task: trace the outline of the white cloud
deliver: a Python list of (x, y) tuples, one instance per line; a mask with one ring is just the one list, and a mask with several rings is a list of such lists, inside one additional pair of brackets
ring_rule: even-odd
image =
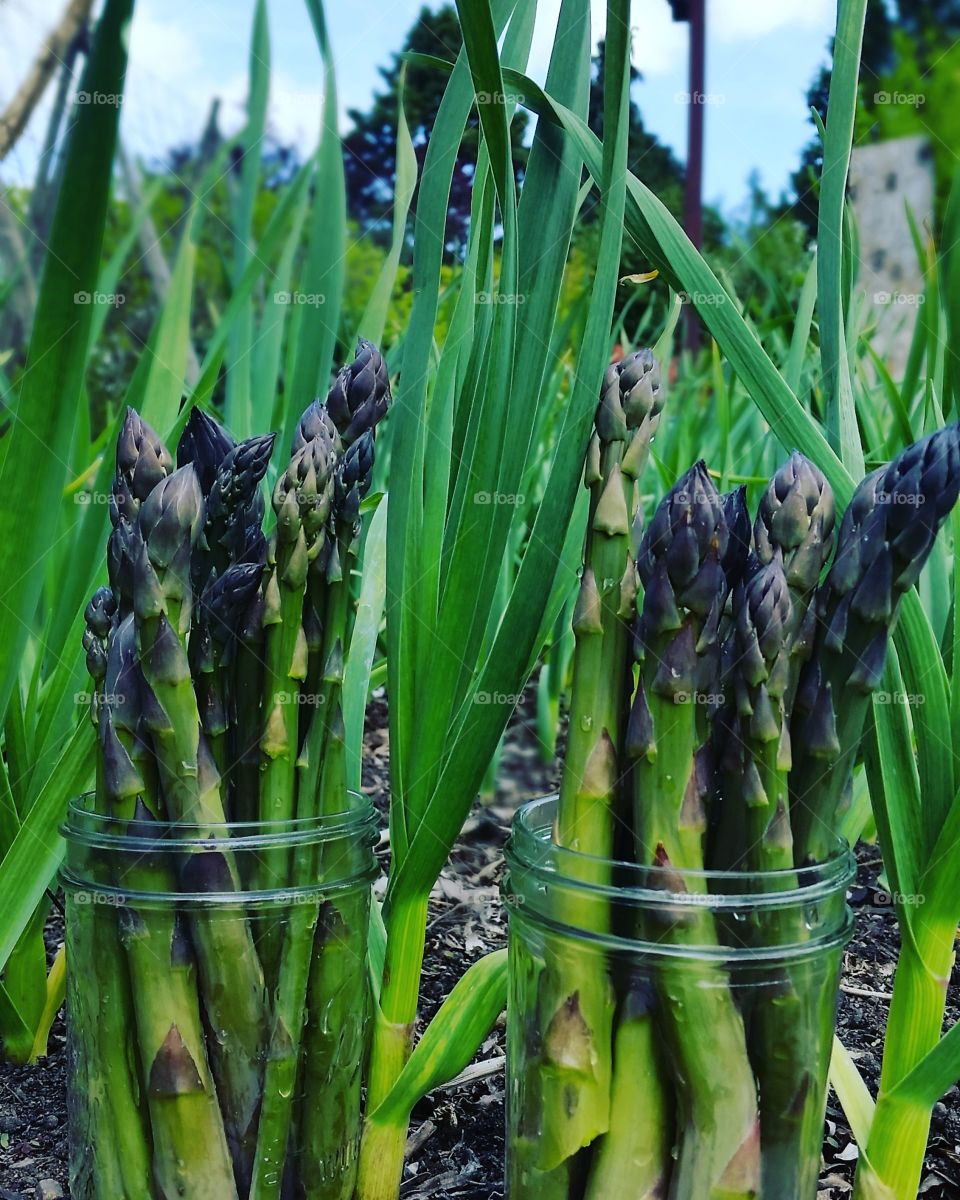
[[(709, 59), (711, 43), (749, 41), (778, 31), (822, 29), (831, 32), (835, 13), (835, 0), (718, 0), (707, 4), (708, 30), (707, 54)], [(631, 10), (633, 64), (649, 79), (673, 74), (684, 67), (688, 50), (688, 25), (673, 20), (669, 0), (634, 0)], [(545, 73), (559, 13), (560, 0), (540, 0), (531, 57), (531, 74), (542, 82)], [(592, 32), (594, 43), (605, 34), (606, 0), (591, 0)]]
[(784, 29), (807, 30), (824, 27), (831, 28), (835, 20), (836, 7), (835, 0), (721, 0), (721, 3), (708, 4), (708, 33), (726, 41), (754, 38)]

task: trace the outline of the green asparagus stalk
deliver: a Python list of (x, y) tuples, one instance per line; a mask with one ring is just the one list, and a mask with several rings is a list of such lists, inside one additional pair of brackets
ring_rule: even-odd
[(161, 1196), (191, 1196), (199, 1200), (233, 1200), (238, 1194), (212, 1076), (206, 1059), (197, 992), (196, 969), (188, 933), (171, 913), (152, 913), (146, 919), (136, 911), (123, 909), (120, 914), (122, 939), (129, 962), (145, 1093), (151, 1115), (152, 1153), (155, 1183)]
[(790, 783), (796, 862), (821, 861), (830, 853), (844, 794), (851, 778), (871, 695), (878, 685), (901, 598), (917, 580), (940, 527), (960, 494), (960, 425), (954, 423), (910, 445), (887, 466), (868, 475), (857, 488), (842, 520), (835, 559), (817, 597), (817, 625), (810, 660), (802, 670), (791, 727), (795, 761)]
[[(356, 1177), (356, 1148), (360, 1133), (362, 1048), (369, 1008), (368, 983), (364, 951), (369, 902), (365, 888), (324, 904), (311, 971), (307, 1007), (310, 1015), (304, 1035), (304, 1103), (300, 1116), (301, 1168), (308, 1200), (351, 1200)], [(302, 762), (301, 784), (305, 792), (310, 785), (311, 769), (318, 774), (319, 789), (316, 800), (320, 812), (330, 816), (350, 806), (347, 789), (342, 698), (343, 664), (350, 632), (348, 627), (350, 568), (356, 556), (360, 504), (371, 483), (374, 460), (374, 430), (372, 425), (352, 441), (338, 464), (335, 478), (334, 527), (341, 577), (328, 582), (322, 653), (325, 659), (322, 704), (315, 711)], [(352, 853), (347, 845), (320, 864), (324, 874), (334, 877), (343, 872), (337, 856)], [(322, 763), (309, 757), (317, 753), (315, 729), (323, 733)], [(360, 400), (373, 420), (381, 410)]]
[[(232, 759), (230, 742), (232, 689), (228, 686), (237, 653), (237, 630), (260, 587), (266, 563), (262, 562), (240, 562), (228, 567), (221, 576), (213, 573), (197, 605), (198, 616), (194, 621), (189, 644), (191, 666), (203, 730), (225, 789), (235, 764)], [(227, 789), (225, 805), (228, 817), (233, 820), (233, 806)]]
[[(270, 1031), (255, 1159), (249, 1194), (250, 1200), (264, 1200), (281, 1196), (299, 1070), (306, 997), (313, 944), (319, 909), (317, 903), (305, 896), (302, 901), (292, 904), (287, 914), (286, 927), (281, 946)], [(299, 849), (294, 855), (292, 866), (294, 873), (310, 868), (310, 855)], [(318, 1102), (319, 1097), (312, 1097), (310, 1102)]]
[(657, 997), (649, 982), (639, 979), (631, 984), (618, 1010), (614, 1044), (610, 1123), (609, 1132), (599, 1139), (591, 1166), (586, 1192), (588, 1198), (618, 1197), (622, 1200), (659, 1200), (667, 1194), (674, 1120), (672, 1095), (664, 1085), (665, 1065), (662, 1060), (656, 1023)]
[[(816, 614), (813, 598), (832, 545), (834, 510), (832, 490), (817, 468), (796, 451), (773, 477), (761, 500), (753, 532), (758, 559), (763, 564), (738, 596), (742, 600), (737, 628), (744, 738), (747, 749), (742, 790), (747, 803), (746, 863), (754, 870), (790, 872), (794, 859), (789, 793), (792, 758), (789, 723), (800, 672), (812, 649)], [(834, 1009), (833, 995), (822, 995), (810, 963), (797, 964), (756, 994), (752, 1017), (751, 1043), (759, 1086), (764, 1196), (776, 1200), (814, 1193), (816, 1186), (823, 1121), (822, 1106)], [(798, 945), (810, 936), (803, 921), (789, 922), (775, 914), (765, 924), (763, 937)], [(782, 887), (792, 878), (784, 873)]]
[[(709, 713), (703, 699), (717, 688), (720, 672), (719, 629), (728, 590), (722, 564), (730, 539), (722, 504), (703, 463), (697, 463), (661, 502), (639, 548), (638, 567), (645, 590), (638, 634), (641, 659), (638, 684), (631, 713), (627, 749), (633, 760), (634, 819), (638, 861), (663, 871), (664, 885), (675, 891), (685, 885), (676, 870), (703, 870), (706, 806), (713, 775), (709, 751)], [(679, 1144), (669, 1192), (673, 1200), (748, 1200), (760, 1194), (759, 1129), (755, 1085), (747, 1053), (743, 1022), (722, 969), (705, 962), (694, 968), (689, 965), (658, 969), (659, 1018), (680, 1103)], [(690, 914), (647, 934), (676, 944), (709, 947), (718, 943), (712, 915), (691, 905)]]
[[(386, 412), (391, 398), (387, 368), (374, 344), (360, 339), (354, 360), (340, 371), (328, 395), (325, 408), (338, 432), (344, 449), (335, 468), (331, 535), (324, 556), (318, 556), (310, 570), (309, 596), (321, 634), (314, 651), (320, 703), (310, 711), (299, 765), (300, 801), (306, 811), (333, 815), (349, 807), (341, 694), (344, 662), (350, 635), (350, 570), (356, 558), (361, 503), (372, 482), (375, 428)], [(362, 1047), (369, 1002), (364, 946), (369, 899), (364, 890), (325, 904), (318, 925), (308, 984), (307, 1010), (310, 1016), (304, 1033), (304, 1102), (299, 1117), (301, 1168), (308, 1200), (350, 1200), (356, 1177), (356, 1147), (360, 1132)], [(302, 415), (297, 434), (298, 440), (324, 419), (324, 407), (314, 404)], [(322, 874), (335, 877), (343, 871), (337, 857), (354, 849), (346, 846), (320, 865)]]
[[(125, 952), (141, 1071), (141, 1085), (150, 1117), (150, 1152), (154, 1183), (160, 1195), (185, 1195), (230, 1200), (237, 1195), (230, 1153), (206, 1051), (197, 993), (196, 970), (188, 936), (178, 917), (166, 907), (149, 906), (139, 910), (128, 904), (119, 910), (119, 933)], [(150, 703), (137, 659), (134, 617), (129, 615), (119, 624), (111, 641), (104, 687), (108, 701), (100, 720), (104, 790), (113, 814), (129, 822), (129, 828), (149, 837), (159, 806), (154, 775), (137, 764), (146, 762), (140, 734), (144, 705)], [(111, 1096), (111, 1111), (119, 1137), (120, 1161), (137, 1162), (139, 1110), (134, 1097)], [(147, 849), (116, 883), (138, 890), (173, 892), (175, 881)], [(121, 1057), (129, 1062), (125, 1031), (116, 1028), (107, 1063)]]
[(116, 450), (116, 470), (112, 485), (109, 508), (112, 530), (107, 549), (109, 579), (121, 613), (125, 615), (133, 609), (133, 560), (137, 547), (133, 532), (141, 504), (160, 481), (169, 475), (173, 468), (173, 461), (163, 442), (151, 427), (145, 423), (133, 409), (128, 408), (121, 429)]
[[(138, 644), (151, 702), (146, 720), (157, 760), (167, 819), (192, 823), (206, 836), (221, 837), (225, 821), (218, 774), (202, 732), (198, 706), (191, 679), (187, 646), (192, 611), (191, 555), (201, 527), (203, 504), (195, 468), (188, 464), (160, 482), (141, 505), (136, 530), (142, 542), (134, 564), (134, 600)], [(263, 974), (247, 921), (240, 914), (230, 922), (200, 906), (192, 917), (204, 1011), (212, 1032), (211, 1059), (227, 1132), (241, 1182), (246, 1177), (253, 1151), (256, 1115), (260, 1097), (259, 1059), (266, 1001)], [(227, 846), (188, 857), (186, 890), (228, 892), (241, 890), (235, 864)]]
[(368, 890), (362, 887), (334, 902), (324, 902), (317, 927), (317, 949), (312, 959), (308, 991), (308, 1019), (304, 1034), (303, 1103), (300, 1114), (300, 1164), (306, 1200), (351, 1200), (356, 1182), (358, 1141), (361, 1123), (361, 1087), (369, 1013), (368, 977), (365, 950), (370, 900)]
[[(116, 910), (108, 906), (88, 906), (68, 922), (69, 998), (68, 1005), (75, 1076), (70, 1099), (71, 1117), (80, 1138), (90, 1147), (90, 1158), (83, 1168), (83, 1177), (71, 1180), (75, 1194), (95, 1200), (109, 1200), (118, 1195), (134, 1200), (149, 1200), (152, 1194), (148, 1128), (141, 1104), (134, 1056), (127, 1051), (133, 1025), (132, 1003), (124, 959), (117, 953), (118, 933)], [(99, 588), (86, 608), (83, 644), (95, 691), (90, 715), (99, 735), (104, 702), (110, 636), (115, 628), (116, 601), (110, 588)], [(109, 813), (102, 757), (98, 755), (96, 800), (97, 812)], [(112, 883), (104, 872), (99, 882)], [(97, 1124), (104, 1111), (110, 1118)]]
[[(299, 904), (291, 913), (283, 943), (277, 997), (265, 1085), (252, 1200), (278, 1196), (280, 1183), (272, 1168), (286, 1146), (294, 1115), (293, 1093), (303, 1039), (304, 1007), (315, 1016), (307, 1029), (303, 1055), (309, 1099), (301, 1112), (301, 1173), (310, 1200), (352, 1194), (353, 1178), (343, 1138), (352, 1128), (355, 1143), (360, 1121), (360, 1072), (353, 1042), (347, 1035), (365, 1011), (367, 982), (364, 962), (365, 922), (330, 906), (316, 954), (319, 903)], [(325, 477), (322, 518), (311, 525), (297, 585), (300, 654), (297, 681), (308, 680), (306, 732), (297, 759), (297, 816), (334, 815), (348, 806), (340, 692), (349, 606), (349, 567), (359, 526), (360, 503), (369, 487), (373, 463), (373, 425), (385, 413), (390, 394), (381, 357), (370, 343), (361, 342), (355, 361), (340, 372), (328, 398), (335, 410), (314, 402), (301, 417), (293, 445), (293, 464), (310, 454), (320, 454), (331, 469)], [(315, 667), (310, 671), (310, 652), (303, 629), (305, 586), (322, 634), (314, 645)], [(337, 863), (319, 863), (298, 854), (293, 866), (296, 878), (312, 878), (318, 869), (336, 878)], [(284, 728), (284, 746), (297, 747), (300, 735), (299, 715), (295, 709)], [(274, 499), (289, 504), (282, 479)], [(282, 543), (278, 532), (278, 571)]]
[[(328, 525), (334, 494), (334, 475), (342, 448), (338, 432), (322, 406), (313, 406), (308, 411), (314, 419), (308, 434), (295, 442), (291, 462), (275, 488), (274, 505), (278, 520), (274, 570), (267, 590), (267, 668), (269, 713), (263, 745), (267, 758), (261, 802), (274, 819), (313, 816), (316, 777), (306, 789), (297, 769), (300, 739), (300, 713), (293, 703), (307, 677), (308, 651), (303, 625), (305, 594), (311, 562), (327, 561)], [(319, 908), (315, 900), (292, 908), (285, 933), (276, 927), (271, 952), (277, 954), (277, 990), (273, 1015), (251, 1200), (279, 1196), (282, 1179), (275, 1164), (284, 1160), (294, 1113), (294, 1094), (301, 1052), (306, 997)], [(312, 880), (318, 872), (312, 849), (298, 849), (291, 864), (275, 858), (268, 864), (272, 870), (291, 871), (295, 879)], [(314, 702), (319, 696), (307, 693), (304, 698)], [(304, 430), (306, 415), (301, 420), (300, 433)]]
[(793, 619), (793, 607), (780, 553), (776, 553), (764, 566), (754, 559), (736, 590), (734, 603), (737, 662), (736, 678), (738, 710), (745, 754), (742, 792), (747, 808), (745, 851), (752, 868), (767, 871), (789, 870), (793, 865), (793, 850), (788, 808), (791, 755), (786, 700), (790, 677), (790, 630)]
[[(791, 757), (786, 701), (791, 683), (791, 632), (796, 623), (779, 546), (764, 566), (754, 560), (753, 569), (738, 589), (735, 602), (739, 708), (744, 748), (741, 793), (746, 809), (744, 856), (753, 870), (780, 872), (780, 887), (789, 888), (792, 877), (793, 847), (788, 804)], [(829, 1041), (823, 1042), (834, 1014), (834, 996), (820, 994), (814, 966), (804, 961), (770, 980), (752, 996), (751, 1049), (759, 1087), (763, 1192), (764, 1200), (783, 1200), (815, 1194), (823, 1129), (822, 1101), (829, 1058)], [(803, 921), (774, 912), (763, 921), (763, 943), (800, 944), (809, 936)]]
[(573, 632), (571, 626), (574, 599), (572, 594), (557, 616), (549, 644), (543, 658), (537, 685), (537, 736), (542, 762), (552, 764), (556, 755), (557, 741), (560, 720), (561, 700), (565, 690), (573, 654)]
[[(228, 737), (230, 770), (228, 777), (231, 819), (240, 822), (255, 822), (260, 820), (260, 779), (262, 720), (261, 715), (265, 668), (265, 643), (263, 616), (265, 607), (264, 588), (262, 582), (237, 624), (233, 661), (230, 676), (232, 696), (230, 705), (231, 727)], [(256, 880), (249, 879), (244, 882), (251, 887)]]
[[(609, 366), (604, 376), (585, 476), (591, 495), (582, 579), (573, 619), (575, 642), (568, 739), (559, 799), (555, 835), (560, 844), (588, 855), (610, 859), (615, 852), (615, 830), (621, 813), (617, 758), (626, 720), (630, 625), (637, 589), (636, 571), (631, 553), (631, 529), (636, 510), (635, 481), (646, 461), (663, 404), (658, 364), (646, 349)], [(543, 1002), (546, 1026), (539, 1077), (542, 1129), (539, 1166), (542, 1172), (567, 1171), (574, 1156), (610, 1128), (612, 1038), (615, 1001), (610, 979), (591, 969), (593, 964), (560, 956), (548, 966)]]
[[(277, 524), (272, 568), (267, 581), (263, 619), (266, 654), (260, 814), (262, 821), (291, 820), (296, 814), (296, 763), (299, 746), (299, 702), (301, 685), (307, 674), (307, 648), (303, 625), (304, 595), (310, 562), (319, 555), (326, 541), (325, 529), (333, 497), (333, 473), (340, 447), (337, 431), (328, 418), (293, 456), (277, 483), (273, 498)], [(283, 850), (263, 855), (262, 888), (282, 886), (288, 881), (289, 864)], [(279, 941), (272, 937), (272, 947), (267, 949), (268, 973), (273, 976), (280, 950)]]
[(742, 486), (720, 496), (728, 533), (727, 549), (721, 563), (728, 588), (728, 597), (721, 623), (721, 653), (720, 682), (713, 714), (713, 738), (717, 791), (708, 813), (707, 862), (711, 869), (730, 870), (740, 866), (746, 840), (745, 819), (742, 802), (743, 738), (735, 698), (735, 683), (738, 654), (733, 629), (733, 597), (751, 556), (752, 540), (752, 524), (746, 501), (746, 487)]

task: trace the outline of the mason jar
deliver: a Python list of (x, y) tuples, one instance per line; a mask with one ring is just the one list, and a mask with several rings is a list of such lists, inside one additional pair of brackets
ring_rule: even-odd
[(507, 1195), (510, 1200), (648, 1200), (659, 1197), (813, 1200), (817, 1193), (827, 1084), (843, 950), (853, 930), (845, 893), (856, 868), (851, 852), (838, 842), (828, 860), (814, 867), (769, 873), (687, 871), (595, 858), (558, 846), (552, 840), (557, 802), (552, 796), (519, 809), (507, 847), (503, 893), (509, 915), (509, 978), (507, 1090)]
[(77, 1200), (252, 1200), (267, 1196), (338, 1200), (351, 1192), (360, 1132), (362, 1076), (369, 1010), (366, 956), (371, 882), (375, 875), (376, 814), (365, 801), (339, 814), (272, 824), (186, 825), (136, 818), (125, 821), (96, 812), (90, 796), (71, 804), (63, 831), (67, 846), (61, 878), (66, 900), (71, 1195)]

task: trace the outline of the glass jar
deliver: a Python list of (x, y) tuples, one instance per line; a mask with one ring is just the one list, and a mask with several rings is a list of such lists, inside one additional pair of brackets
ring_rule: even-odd
[[(376, 813), (366, 803), (345, 813), (275, 824), (167, 825), (151, 819), (126, 821), (98, 814), (86, 797), (71, 806), (63, 831), (67, 845), (61, 877), (66, 899), (71, 1193), (75, 1200), (244, 1200), (269, 1196), (337, 1200), (352, 1191), (361, 1116), (361, 1087), (368, 1015), (367, 938), (371, 881), (375, 876)], [(263, 886), (265, 861), (277, 886)]]
[(699, 1200), (813, 1200), (817, 1193), (827, 1081), (842, 956), (854, 922), (845, 895), (856, 865), (848, 849), (838, 843), (829, 861), (808, 869), (767, 873), (693, 872), (592, 858), (552, 843), (557, 798), (550, 796), (519, 809), (507, 847), (503, 892), (509, 915), (510, 972), (507, 1083), (507, 1195), (510, 1200), (648, 1200), (669, 1195)]

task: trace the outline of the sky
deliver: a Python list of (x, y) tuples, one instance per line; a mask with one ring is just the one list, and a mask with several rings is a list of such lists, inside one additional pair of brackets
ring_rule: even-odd
[[(704, 197), (730, 214), (743, 205), (752, 171), (772, 196), (787, 188), (801, 149), (813, 134), (805, 101), (806, 88), (825, 59), (836, 16), (832, 0), (707, 0), (708, 13)], [(126, 146), (137, 155), (157, 158), (173, 145), (197, 140), (213, 96), (221, 96), (221, 126), (228, 134), (242, 125), (253, 0), (137, 0), (132, 31), (127, 91), (120, 127)], [(644, 78), (633, 91), (647, 125), (683, 159), (686, 151), (688, 26), (672, 22), (667, 0), (633, 0), (633, 59)], [(377, 67), (387, 64), (421, 9), (421, 0), (327, 0), (327, 13), (337, 71), (342, 129), (348, 128), (347, 109), (366, 107), (380, 82)], [(272, 75), (270, 123), (274, 133), (308, 151), (316, 141), (320, 109), (320, 60), (303, 0), (268, 0)], [(62, 7), (63, 0), (0, 0), (0, 108), (10, 99), (40, 41)], [(32, 179), (47, 112), (40, 110), (16, 149), (0, 166), (0, 181), (23, 184)], [(561, 0), (540, 0), (529, 73), (542, 82)], [(604, 0), (592, 0), (595, 37), (603, 36)]]

